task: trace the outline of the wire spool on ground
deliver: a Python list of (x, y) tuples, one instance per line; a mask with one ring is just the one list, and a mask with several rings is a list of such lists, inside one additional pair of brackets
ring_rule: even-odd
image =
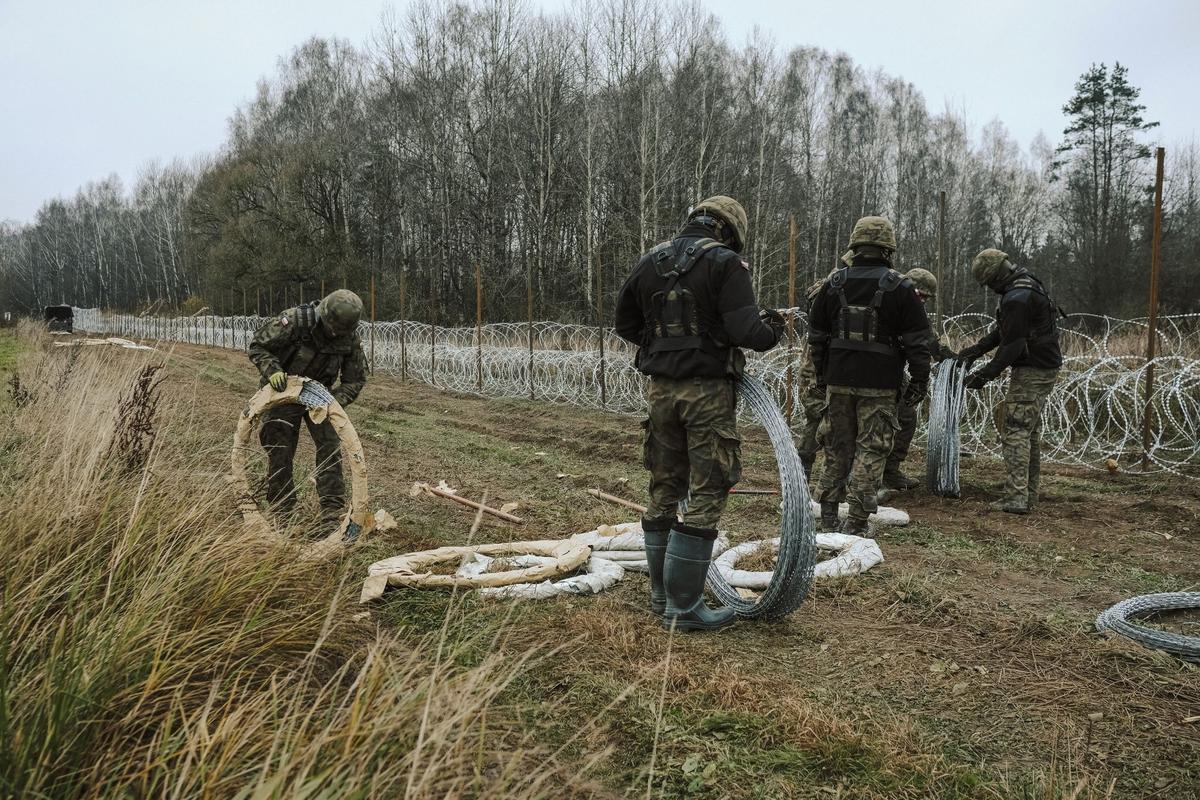
[(1130, 617), (1143, 617), (1166, 611), (1200, 609), (1200, 592), (1172, 592), (1137, 596), (1116, 604), (1099, 615), (1095, 624), (1098, 631), (1110, 631), (1130, 639), (1146, 647), (1163, 651), (1182, 659), (1200, 663), (1200, 637), (1180, 635), (1129, 622)]
[(326, 419), (331, 423), (341, 442), (344, 460), (348, 462), (351, 475), (351, 497), (349, 507), (337, 528), (325, 538), (301, 547), (299, 557), (303, 560), (318, 560), (330, 557), (374, 528), (374, 518), (368, 509), (369, 499), (365, 458), (360, 440), (344, 409), (318, 381), (289, 375), (287, 389), (278, 393), (268, 385), (263, 387), (251, 398), (240, 416), (234, 438), (231, 463), (233, 482), (239, 494), (238, 508), (248, 529), (286, 546), (295, 545), (294, 541), (276, 529), (261, 512), (250, 488), (247, 472), (247, 458), (253, 447), (252, 434), (262, 415), (271, 409), (286, 405), (299, 404), (306, 407), (310, 418), (318, 423)]
[(926, 483), (929, 490), (937, 495), (956, 498), (960, 496), (960, 425), (965, 404), (965, 384), (966, 366), (956, 361), (946, 359), (937, 366), (929, 403), (926, 455)]
[(771, 442), (779, 470), (782, 513), (778, 561), (771, 581), (757, 600), (745, 600), (728, 582), (715, 564), (709, 566), (708, 586), (726, 606), (731, 607), (740, 618), (779, 618), (801, 606), (812, 583), (816, 550), (814, 532), (814, 522), (806, 477), (790, 430), (779, 408), (764, 385), (756, 378), (746, 376), (738, 384), (740, 396), (766, 431)]

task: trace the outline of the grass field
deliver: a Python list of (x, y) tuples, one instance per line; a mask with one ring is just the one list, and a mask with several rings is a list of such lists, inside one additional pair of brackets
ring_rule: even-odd
[[(1200, 484), (1177, 479), (1050, 468), (1041, 513), (1022, 519), (985, 511), (1000, 465), (964, 461), (964, 498), (955, 502), (914, 491), (896, 502), (913, 516), (913, 526), (879, 533), (887, 562), (864, 577), (818, 586), (800, 611), (780, 623), (743, 623), (719, 634), (669, 637), (643, 609), (645, 578), (634, 574), (602, 596), (527, 603), (486, 601), (469, 594), (395, 591), (368, 608), (355, 603), (366, 565), (382, 557), (466, 540), (473, 517), (455, 504), (407, 494), (412, 482), (444, 480), (471, 496), (519, 503), (523, 527), (485, 520), (477, 540), (555, 538), (632, 517), (585, 494), (590, 486), (641, 500), (638, 427), (629, 417), (522, 402), (455, 396), (383, 376), (372, 381), (350, 413), (366, 447), (374, 504), (395, 514), (399, 529), (369, 537), (338, 563), (308, 567), (247, 537), (233, 516), (234, 498), (224, 480), (234, 421), (258, 380), (242, 354), (187, 346), (151, 356), (102, 347), (75, 357), (28, 342), (16, 369), (41, 376), (38, 399), (16, 410), (0, 439), (0, 554), (4, 559), (0, 701), (0, 795), (19, 797), (318, 797), (1095, 798), (1200, 797), (1200, 669), (1091, 631), (1095, 613), (1129, 594), (1200, 587)], [(141, 365), (157, 357), (167, 362), (154, 449), (146, 468), (131, 473), (114, 469), (109, 445), (124, 419), (117, 411)], [(733, 497), (725, 523), (735, 540), (775, 535), (776, 511), (767, 498)], [(761, 432), (746, 430), (746, 486), (774, 485), (773, 462)], [(0, 338), (0, 372), (19, 346)], [(1200, 634), (1200, 619), (1173, 619), (1177, 630)]]

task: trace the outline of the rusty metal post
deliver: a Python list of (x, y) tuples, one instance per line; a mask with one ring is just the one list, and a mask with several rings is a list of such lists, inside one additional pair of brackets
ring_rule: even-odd
[(1143, 412), (1143, 438), (1142, 471), (1149, 469), (1153, 413), (1152, 403), (1155, 379), (1154, 360), (1156, 355), (1159, 290), (1159, 275), (1161, 248), (1162, 210), (1165, 150), (1160, 146), (1156, 150), (1156, 175), (1150, 274), (1149, 309), (1146, 378)]
[(477, 261), (475, 267), (476, 289), (476, 324), (475, 328), (476, 342), (477, 391), (482, 394), (483, 390), (483, 360), (482, 337), (482, 281), (481, 264)]
[(323, 277), (320, 282), (320, 293), (322, 300), (325, 296), (325, 281)]
[(376, 308), (375, 275), (372, 273), (370, 283), (370, 315), (371, 319), (370, 332), (370, 368), (372, 373), (376, 372), (375, 351), (375, 338)]
[(436, 272), (431, 270), (430, 275), (430, 337), (431, 341), (430, 352), (430, 386), (436, 386), (436, 321), (437, 317), (436, 312)]
[[(796, 336), (795, 325), (796, 315), (794, 311), (788, 313), (787, 326), (787, 365), (785, 381), (785, 419), (788, 426), (792, 424), (795, 403), (793, 355)], [(788, 309), (796, 309), (796, 259), (797, 227), (794, 213), (789, 213), (788, 255), (788, 267), (789, 271), (788, 286)]]

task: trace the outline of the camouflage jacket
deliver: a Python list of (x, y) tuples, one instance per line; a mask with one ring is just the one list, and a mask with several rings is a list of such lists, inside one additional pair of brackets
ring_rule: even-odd
[(259, 329), (248, 347), (249, 358), (258, 369), (264, 385), (270, 375), (278, 371), (315, 379), (329, 389), (341, 405), (347, 406), (356, 399), (366, 382), (366, 360), (358, 333), (340, 337), (331, 336), (317, 319), (314, 303), (291, 308)]

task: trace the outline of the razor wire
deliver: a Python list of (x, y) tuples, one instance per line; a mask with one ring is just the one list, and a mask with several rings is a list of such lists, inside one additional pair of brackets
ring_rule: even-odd
[(961, 451), (960, 422), (966, 397), (964, 379), (967, 372), (966, 366), (954, 360), (946, 360), (937, 365), (928, 409), (926, 455), (926, 486), (937, 495), (958, 498), (960, 494), (960, 455)]
[(806, 475), (800, 461), (791, 432), (773, 396), (759, 380), (748, 376), (738, 383), (739, 396), (765, 430), (772, 445), (778, 466), (782, 512), (781, 529), (777, 561), (770, 583), (756, 600), (745, 599), (731, 585), (715, 563), (709, 565), (708, 586), (725, 606), (731, 607), (740, 618), (779, 618), (799, 608), (812, 584), (816, 554), (815, 529)]
[(1200, 663), (1200, 637), (1178, 634), (1130, 622), (1128, 618), (1149, 616), (1166, 611), (1200, 609), (1200, 592), (1171, 592), (1137, 596), (1118, 603), (1101, 613), (1094, 624), (1098, 631), (1110, 631), (1126, 637), (1146, 647), (1163, 651), (1182, 659)]
[[(1043, 461), (1099, 469), (1107, 457), (1127, 461), (1141, 458), (1143, 397), (1150, 368), (1157, 378), (1149, 404), (1155, 421), (1148, 453), (1151, 469), (1183, 474), (1200, 463), (1200, 314), (1159, 318), (1158, 357), (1149, 363), (1143, 356), (1148, 325), (1145, 319), (1123, 320), (1093, 315), (1073, 315), (1060, 331), (1065, 364), (1043, 411)], [(632, 365), (635, 348), (608, 329), (556, 322), (494, 323), (477, 327), (445, 327), (411, 321), (362, 323), (360, 333), (377, 370), (452, 391), (496, 398), (524, 398), (623, 413), (640, 413), (644, 408), (645, 377)], [(246, 350), (256, 330), (272, 318), (257, 316), (145, 317), (102, 313), (96, 309), (75, 309), (77, 327), (90, 332)], [(998, 380), (965, 395), (959, 420), (961, 452), (998, 457), (1001, 449), (993, 420), (998, 416), (1007, 381)], [(797, 395), (805, 320), (796, 314), (798, 330), (795, 338), (765, 353), (748, 353), (747, 372), (757, 377), (780, 405)], [(963, 346), (980, 338), (995, 322), (985, 314), (963, 314), (942, 320), (946, 340), (951, 346)], [(794, 425), (802, 424), (802, 410), (795, 403)], [(923, 421), (919, 434), (927, 439), (927, 424)]]

